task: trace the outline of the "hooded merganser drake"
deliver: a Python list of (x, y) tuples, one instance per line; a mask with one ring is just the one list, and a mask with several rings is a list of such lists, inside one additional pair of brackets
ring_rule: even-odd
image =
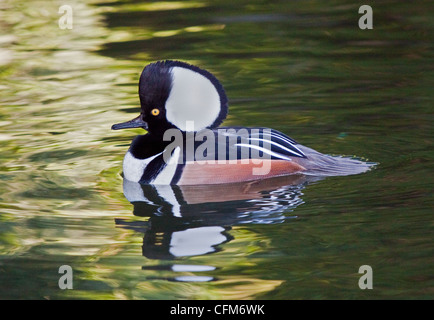
[(141, 106), (141, 112), (139, 116), (129, 121), (113, 125), (111, 129), (137, 128), (141, 127), (149, 132), (144, 135), (140, 135), (135, 138), (125, 156), (123, 164), (123, 177), (127, 180), (146, 184), (163, 185), (175, 184), (180, 185), (215, 184), (260, 180), (266, 178), (296, 174), (320, 176), (331, 176), (357, 174), (369, 170), (372, 164), (346, 157), (325, 155), (302, 145), (280, 132), (267, 128), (220, 127), (228, 112), (228, 100), (221, 84), (211, 73), (198, 67), (181, 61), (166, 60), (148, 64), (141, 73), (139, 84), (139, 94)]

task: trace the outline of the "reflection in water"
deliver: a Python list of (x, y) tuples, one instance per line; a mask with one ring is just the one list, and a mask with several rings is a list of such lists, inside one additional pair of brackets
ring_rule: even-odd
[[(134, 216), (149, 217), (147, 221), (128, 221), (124, 219), (116, 219), (116, 224), (121, 227), (144, 233), (142, 255), (150, 259), (171, 259), (209, 254), (219, 251), (219, 245), (231, 241), (232, 237), (228, 232), (232, 226), (240, 224), (267, 224), (280, 223), (295, 216), (285, 215), (303, 203), (301, 190), (310, 182), (319, 180), (321, 178), (299, 175), (257, 181), (232, 184), (185, 186), (155, 185), (145, 185), (125, 180), (123, 185), (125, 197), (134, 205)], [(188, 265), (175, 264), (163, 268), (177, 272), (197, 272), (215, 270), (214, 266)], [(181, 276), (168, 280), (185, 281), (212, 281), (214, 277), (204, 276)], [(143, 269), (161, 269), (161, 265), (156, 267), (143, 267)]]

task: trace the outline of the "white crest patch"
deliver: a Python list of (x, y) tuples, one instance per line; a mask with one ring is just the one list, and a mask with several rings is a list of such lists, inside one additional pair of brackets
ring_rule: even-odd
[[(190, 69), (179, 67), (173, 67), (172, 72), (173, 80), (172, 89), (166, 103), (166, 114), (167, 120), (183, 131), (191, 130), (198, 131), (212, 125), (219, 115), (221, 106), (219, 93), (211, 81), (204, 76)], [(186, 128), (188, 120), (194, 122), (194, 126)]]

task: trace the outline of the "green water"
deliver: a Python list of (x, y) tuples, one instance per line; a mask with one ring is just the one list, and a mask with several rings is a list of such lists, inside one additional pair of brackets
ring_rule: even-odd
[[(58, 25), (60, 1), (34, 1), (7, 0), (0, 2), (0, 268), (0, 299), (434, 299), (433, 203), (433, 6), (431, 1), (385, 1), (373, 5), (374, 27), (371, 31), (358, 29), (359, 3), (348, 1), (182, 1), (154, 2), (124, 1), (67, 1), (73, 10), (73, 29), (60, 29)], [(239, 186), (216, 189), (200, 187), (172, 192), (198, 199), (177, 209), (158, 198), (157, 204), (130, 203), (125, 195), (121, 175), (123, 157), (131, 141), (141, 130), (110, 131), (111, 124), (131, 119), (138, 111), (137, 83), (140, 72), (148, 62), (168, 58), (184, 60), (212, 71), (222, 81), (230, 101), (230, 113), (224, 125), (267, 126), (283, 132), (305, 145), (325, 153), (357, 156), (379, 163), (375, 170), (361, 175), (329, 178), (319, 181), (279, 181), (253, 192), (257, 200), (241, 199)], [(373, 272), (373, 289), (361, 290), (358, 285), (361, 265), (371, 265)], [(59, 289), (59, 266), (70, 265), (73, 271), (73, 289)], [(155, 190), (144, 187), (143, 194), (150, 198)]]

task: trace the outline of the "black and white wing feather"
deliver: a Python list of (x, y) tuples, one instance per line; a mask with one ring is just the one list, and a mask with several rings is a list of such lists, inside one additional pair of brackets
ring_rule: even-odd
[(276, 130), (267, 128), (262, 128), (258, 129), (251, 129), (250, 135), (248, 139), (250, 147), (242, 143), (242, 147), (247, 147), (259, 149), (265, 153), (269, 153), (272, 159), (280, 159), (291, 160), (290, 156), (291, 157), (295, 157), (306, 158), (306, 155), (296, 146), (297, 142), (291, 138)]
[(275, 130), (267, 128), (254, 128), (232, 127), (222, 127), (215, 130), (216, 150), (220, 150), (215, 156), (222, 160), (222, 150), (226, 150), (226, 159), (244, 159), (248, 158), (253, 159), (272, 159), (292, 161), (292, 157), (303, 158), (308, 158), (300, 149), (295, 141), (289, 137)]

